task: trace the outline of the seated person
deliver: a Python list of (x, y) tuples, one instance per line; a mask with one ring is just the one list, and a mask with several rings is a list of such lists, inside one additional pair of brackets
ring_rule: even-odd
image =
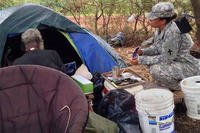
[(23, 33), (21, 37), (22, 43), (24, 44), (25, 48), (25, 54), (18, 58), (13, 62), (13, 65), (22, 64), (31, 64), (40, 65), (53, 68), (59, 70), (63, 72), (65, 72), (63, 65), (63, 63), (60, 58), (60, 57), (56, 51), (52, 50), (44, 50), (44, 46), (43, 41), (41, 34), (38, 29), (30, 28)]
[(188, 33), (181, 33), (175, 22), (173, 20), (176, 16), (172, 3), (166, 2), (161, 2), (152, 7), (152, 11), (148, 14), (148, 21), (150, 26), (157, 29), (153, 37), (148, 41), (153, 43), (152, 45), (146, 48), (137, 50), (138, 56), (133, 57), (133, 64), (141, 64), (148, 65), (150, 69), (150, 72), (153, 78), (162, 86), (175, 90), (180, 89), (179, 82), (184, 78), (196, 75), (199, 71), (198, 60), (193, 57), (190, 53), (190, 49), (193, 44), (191, 37)]

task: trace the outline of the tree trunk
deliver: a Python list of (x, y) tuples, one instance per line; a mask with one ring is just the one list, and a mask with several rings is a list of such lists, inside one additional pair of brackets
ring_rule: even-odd
[(200, 0), (190, 0), (193, 8), (194, 15), (196, 19), (195, 18), (196, 22), (197, 30), (196, 36), (198, 43), (199, 48), (200, 46)]

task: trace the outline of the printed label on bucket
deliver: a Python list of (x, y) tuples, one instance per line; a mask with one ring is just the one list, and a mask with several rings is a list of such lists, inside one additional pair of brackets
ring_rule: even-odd
[(159, 130), (162, 131), (169, 129), (173, 126), (174, 122), (173, 124), (174, 120), (173, 118), (174, 114), (173, 112), (170, 113), (166, 115), (162, 116), (159, 117), (159, 123), (158, 121), (159, 126)]
[(159, 121), (165, 121), (165, 120), (173, 118), (174, 113), (173, 112), (167, 115), (161, 116), (159, 117)]
[(159, 124), (159, 130), (162, 131), (168, 129), (172, 126), (172, 122), (168, 122), (170, 123)]
[(149, 128), (151, 131), (151, 133), (173, 133), (174, 131), (174, 113), (172, 112), (170, 113), (169, 113), (165, 115), (152, 116), (148, 115), (148, 117), (147, 115)]
[(156, 118), (156, 116), (148, 116), (149, 125), (157, 125)]

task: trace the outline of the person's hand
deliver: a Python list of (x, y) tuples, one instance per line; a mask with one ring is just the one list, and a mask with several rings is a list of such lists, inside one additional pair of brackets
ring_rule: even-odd
[(136, 58), (132, 58), (132, 64), (134, 65), (138, 65), (139, 63), (138, 64), (138, 59)]
[(132, 62), (134, 65), (138, 65), (139, 63), (138, 62), (138, 58), (137, 60), (138, 56), (138, 55), (142, 55), (143, 51), (142, 53), (141, 47), (137, 47), (133, 50), (132, 57)]
[(139, 51), (140, 47), (136, 47), (133, 51), (132, 55), (132, 59), (137, 58), (138, 54), (138, 49)]
[(140, 47), (137, 51), (138, 56), (139, 55), (142, 55), (143, 53), (143, 52)]

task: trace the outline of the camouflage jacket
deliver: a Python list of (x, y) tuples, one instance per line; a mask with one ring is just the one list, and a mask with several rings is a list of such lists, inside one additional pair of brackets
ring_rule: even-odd
[(168, 23), (163, 30), (162, 30), (159, 35), (159, 31), (158, 28), (155, 32), (153, 39), (153, 43), (150, 47), (143, 49), (143, 55), (138, 57), (138, 60), (139, 64), (151, 65), (160, 63), (161, 62), (165, 62), (163, 63), (170, 64), (176, 62), (186, 63), (192, 67), (194, 67), (196, 68), (198, 64), (198, 60), (191, 55), (190, 54), (190, 49), (193, 44), (193, 42), (190, 35), (187, 33), (182, 35), (176, 24), (172, 21), (173, 22)]

